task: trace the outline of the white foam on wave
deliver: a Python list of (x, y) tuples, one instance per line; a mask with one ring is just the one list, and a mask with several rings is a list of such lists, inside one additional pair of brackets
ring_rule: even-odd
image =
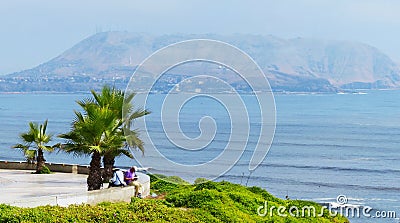
[(400, 201), (396, 199), (381, 198), (372, 198), (368, 200), (375, 201), (386, 201), (393, 202)]
[(365, 201), (366, 199), (365, 198), (361, 198), (347, 197), (348, 200), (351, 201), (349, 200), (354, 201)]
[(377, 158), (364, 157), (360, 157), (360, 158), (349, 159), (346, 161), (370, 161), (377, 160)]
[(323, 201), (336, 200), (336, 198), (315, 198), (312, 200)]

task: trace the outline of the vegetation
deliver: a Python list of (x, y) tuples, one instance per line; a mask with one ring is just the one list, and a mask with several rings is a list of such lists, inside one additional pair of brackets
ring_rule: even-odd
[[(0, 222), (121, 222), (338, 222), (348, 222), (347, 219), (341, 216), (331, 216), (326, 209), (322, 217), (309, 217), (307, 212), (303, 215), (302, 207), (311, 206), (316, 208), (316, 210), (321, 210), (321, 206), (313, 202), (294, 200), (282, 200), (272, 196), (266, 191), (258, 187), (247, 187), (227, 182), (208, 182), (196, 185), (180, 185), (166, 182), (151, 175), (153, 192), (160, 194), (157, 198), (142, 199), (132, 198), (131, 203), (102, 203), (98, 205), (72, 205), (68, 207), (46, 206), (34, 208), (21, 208), (4, 205), (0, 205)], [(296, 206), (299, 210), (297, 217), (290, 215), (287, 210), (283, 213), (288, 217), (279, 216), (275, 208), (272, 217), (269, 213), (264, 216), (259, 216), (256, 211), (260, 206), (264, 205), (266, 200), (270, 206), (274, 205), (277, 207), (282, 206), (287, 207)]]
[(17, 148), (22, 150), (29, 163), (36, 161), (36, 173), (40, 174), (43, 173), (50, 173), (50, 171), (45, 165), (46, 160), (45, 160), (43, 152), (46, 151), (52, 152), (57, 145), (53, 146), (47, 146), (46, 144), (52, 140), (52, 135), (46, 134), (46, 131), (48, 122), (47, 120), (42, 124), (31, 122), (29, 124), (29, 131), (20, 135), (20, 137), (24, 144), (17, 144), (12, 147)]
[(194, 182), (194, 184), (199, 184), (204, 183), (210, 181), (208, 179), (204, 178), (197, 178)]
[[(105, 86), (100, 95), (92, 90), (93, 99), (87, 99), (76, 102), (84, 109), (83, 113), (75, 111), (75, 119), (72, 124), (72, 130), (65, 134), (58, 136), (68, 141), (60, 147), (63, 151), (77, 155), (91, 155), (90, 170), (89, 175), (87, 180), (88, 190), (96, 190), (100, 189), (103, 182), (103, 177), (106, 180), (112, 177), (112, 169), (114, 162), (116, 156), (125, 155), (133, 159), (133, 156), (128, 147), (127, 141), (131, 141), (130, 145), (138, 148), (143, 151), (143, 142), (138, 138), (136, 130), (130, 130), (131, 122), (135, 119), (150, 113), (148, 111), (141, 109), (134, 111), (131, 103), (126, 103), (132, 100), (135, 94), (128, 95), (125, 100), (125, 108), (124, 105), (124, 92)], [(102, 156), (106, 171), (104, 175), (101, 170), (101, 160)], [(124, 118), (122, 114), (123, 107), (128, 115)]]
[(51, 174), (52, 173), (48, 167), (47, 166), (43, 166), (42, 170), (38, 173), (41, 174)]
[(101, 158), (105, 151), (111, 147), (122, 147), (125, 139), (123, 134), (118, 133), (118, 127), (116, 118), (112, 111), (92, 105), (84, 107), (85, 111), (85, 114), (75, 111), (76, 118), (72, 125), (72, 130), (68, 133), (59, 135), (59, 137), (66, 139), (68, 143), (62, 144), (61, 149), (69, 153), (73, 153), (76, 155), (91, 155), (90, 170), (87, 182), (88, 186), (88, 190), (95, 190), (100, 189), (102, 183), (101, 164)]
[[(143, 152), (144, 152), (144, 144), (138, 136), (137, 130), (130, 130), (129, 125), (136, 119), (151, 113), (148, 111), (140, 108), (136, 110), (133, 109), (132, 103), (131, 103), (136, 94), (134, 93), (128, 94), (125, 98), (125, 93), (122, 91), (108, 86), (104, 86), (100, 94), (91, 89), (93, 99), (88, 99), (78, 102), (79, 105), (86, 110), (90, 106), (95, 106), (101, 109), (107, 109), (113, 112), (117, 124), (115, 134), (120, 135), (128, 135), (129, 144), (125, 142), (124, 146), (111, 146), (104, 151), (103, 158), (103, 167), (104, 165), (103, 179), (107, 182), (112, 176), (112, 169), (115, 163), (115, 157), (123, 155), (133, 159), (133, 155), (129, 149), (129, 145), (133, 148), (137, 148)], [(123, 108), (125, 111), (126, 117), (123, 117)]]

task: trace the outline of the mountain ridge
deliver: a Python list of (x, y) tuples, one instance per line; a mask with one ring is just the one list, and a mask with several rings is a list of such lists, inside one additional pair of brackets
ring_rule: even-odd
[[(334, 92), (343, 89), (361, 88), (368, 89), (383, 89), (398, 88), (400, 84), (400, 70), (398, 65), (386, 55), (374, 47), (362, 43), (346, 41), (311, 39), (307, 38), (297, 38), (285, 39), (270, 35), (266, 36), (245, 34), (229, 35), (207, 34), (181, 34), (159, 35), (142, 34), (118, 31), (98, 33), (83, 40), (56, 57), (31, 69), (0, 76), (0, 91), (58, 90), (63, 91), (85, 90), (84, 88), (98, 88), (98, 84), (113, 83), (122, 86), (126, 85), (135, 69), (143, 60), (157, 50), (170, 44), (189, 39), (196, 39), (203, 38), (224, 41), (237, 47), (250, 55), (265, 73), (274, 91), (303, 91)], [(41, 83), (34, 86), (28, 86), (33, 82)], [(53, 86), (46, 86), (46, 82), (51, 82)], [(57, 82), (64, 82), (58, 85)]]

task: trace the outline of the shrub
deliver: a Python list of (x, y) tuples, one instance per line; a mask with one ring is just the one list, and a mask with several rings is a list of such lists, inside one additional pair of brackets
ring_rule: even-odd
[(210, 190), (219, 190), (217, 186), (217, 183), (210, 181), (205, 182), (200, 184), (197, 184), (194, 189), (195, 190), (209, 189)]
[(43, 166), (42, 170), (39, 172), (37, 173), (40, 174), (51, 174), (52, 173), (48, 167), (47, 166)]
[(257, 194), (261, 195), (264, 199), (269, 201), (278, 202), (281, 200), (277, 198), (272, 195), (265, 190), (259, 187), (252, 186), (254, 187), (248, 187), (247, 190), (255, 194)]
[(177, 176), (167, 176), (160, 174), (151, 174), (150, 177), (151, 181), (155, 181), (160, 180), (166, 181), (170, 183), (180, 184), (184, 185), (188, 185), (190, 184), (181, 178)]
[(199, 184), (204, 183), (210, 181), (208, 179), (204, 178), (197, 178), (194, 182), (194, 184)]
[(215, 202), (219, 202), (221, 200), (221, 196), (215, 191), (204, 189), (205, 190), (197, 191), (184, 191), (180, 193), (176, 193), (169, 195), (167, 195), (166, 200), (168, 202), (172, 203), (176, 207), (177, 207), (199, 208), (205, 206), (209, 203)]
[(162, 180), (154, 180), (156, 181), (151, 181), (151, 188), (156, 191), (160, 192), (160, 193), (169, 191), (173, 190), (180, 187), (179, 186), (179, 185), (169, 182)]

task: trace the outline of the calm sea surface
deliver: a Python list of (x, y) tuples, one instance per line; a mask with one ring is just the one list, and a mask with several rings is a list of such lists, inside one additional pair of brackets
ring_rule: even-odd
[[(247, 149), (243, 156), (235, 166), (220, 179), (243, 184), (261, 186), (276, 196), (283, 198), (287, 195), (292, 199), (307, 199), (319, 202), (335, 202), (337, 195), (346, 195), (350, 204), (368, 205), (377, 210), (398, 212), (396, 217), (400, 216), (400, 91), (367, 91), (366, 94), (333, 94), (275, 95), (277, 114), (277, 124), (275, 137), (271, 148), (264, 162), (249, 176), (248, 161), (251, 154)], [(49, 120), (48, 131), (56, 135), (68, 131), (74, 117), (73, 110), (80, 110), (75, 101), (90, 96), (86, 94), (0, 94), (0, 160), (23, 160), (22, 152), (9, 148), (18, 141), (18, 134), (27, 130), (29, 121), (43, 122), (45, 118)], [(182, 131), (191, 138), (199, 135), (198, 122), (201, 117), (208, 115), (214, 118), (217, 124), (217, 134), (214, 141), (208, 147), (210, 152), (205, 151), (201, 156), (180, 153), (168, 140), (163, 133), (160, 121), (160, 105), (164, 95), (151, 95), (149, 108), (153, 113), (146, 119), (148, 131), (152, 132), (152, 141), (159, 146), (163, 146), (166, 157), (177, 162), (195, 164), (211, 158), (216, 154), (211, 151), (218, 151), (225, 146), (229, 136), (230, 125), (228, 113), (219, 104), (206, 99), (187, 104), (181, 111), (180, 122)], [(89, 164), (89, 157), (76, 157), (62, 153), (45, 154), (48, 162), (59, 162), (85, 164)], [(250, 137), (248, 147), (254, 146), (257, 140), (256, 133), (260, 129), (259, 117), (255, 113), (251, 119)], [(352, 222), (399, 222), (392, 219), (351, 219)], [(250, 111), (257, 113), (257, 105), (251, 97), (243, 96)], [(130, 166), (134, 161), (119, 157), (116, 164), (122, 166)], [(196, 177), (200, 176), (180, 170), (181, 175)], [(171, 175), (178, 172), (171, 170)], [(166, 175), (170, 172), (163, 170)], [(61, 141), (55, 138), (55, 142)]]

